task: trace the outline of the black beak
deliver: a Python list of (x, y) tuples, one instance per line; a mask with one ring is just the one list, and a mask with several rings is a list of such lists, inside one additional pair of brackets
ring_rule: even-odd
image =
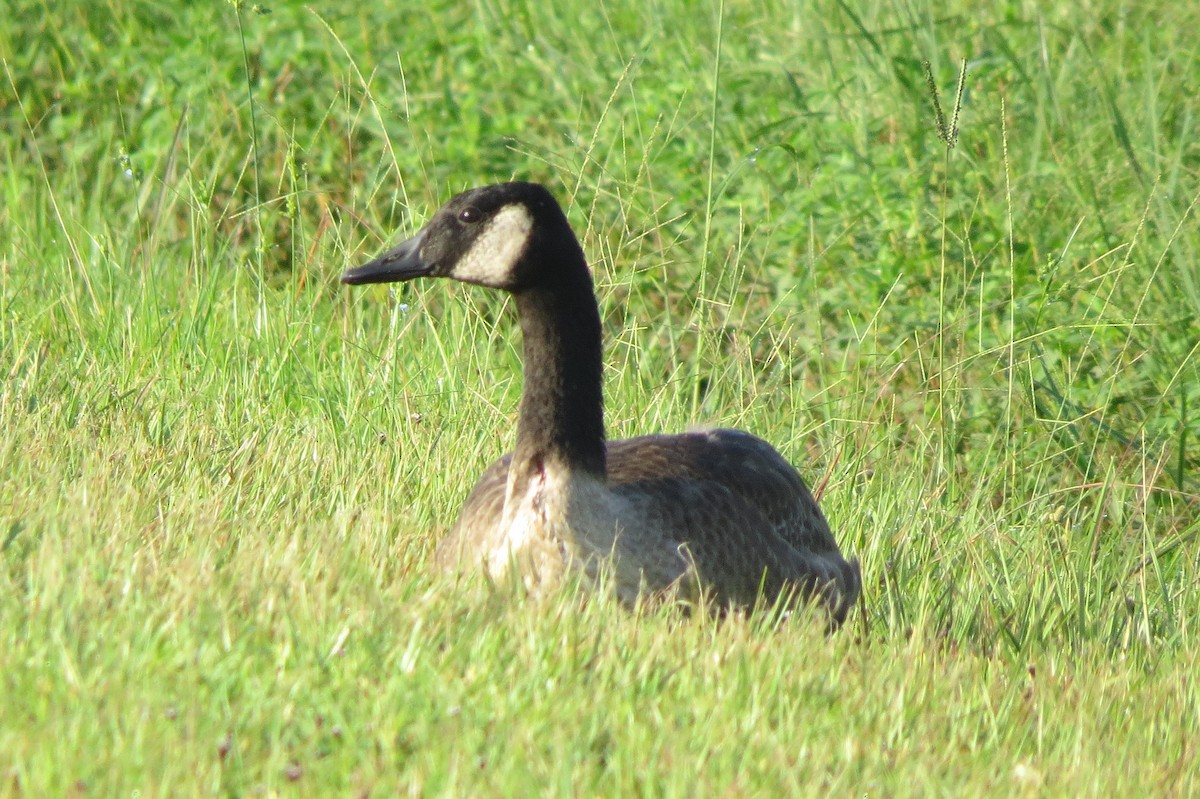
[(394, 247), (368, 263), (346, 271), (340, 278), (343, 283), (352, 285), (388, 282), (401, 282), (428, 275), (432, 272), (433, 266), (422, 259), (420, 251), (426, 232), (423, 230), (414, 237)]

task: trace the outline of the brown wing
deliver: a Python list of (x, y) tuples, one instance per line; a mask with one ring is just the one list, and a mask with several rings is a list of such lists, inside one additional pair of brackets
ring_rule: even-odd
[[(838, 552), (838, 547), (813, 496), (795, 468), (768, 443), (748, 433), (735, 430), (714, 430), (667, 436), (645, 436), (612, 442), (608, 448), (609, 483), (616, 491), (622, 486), (648, 486), (656, 483), (696, 481), (725, 487), (730, 495), (757, 510), (765, 523), (796, 550), (815, 553)], [(658, 491), (659, 496), (666, 500), (666, 492)]]
[[(636, 509), (641, 521), (639, 535), (653, 535), (656, 546), (667, 538), (690, 558), (700, 578), (720, 603), (751, 606), (760, 595), (771, 601), (786, 589), (822, 593), (838, 622), (858, 597), (860, 580), (857, 562), (843, 559), (818, 504), (794, 467), (766, 442), (742, 431), (719, 430), (667, 436), (647, 436), (608, 442), (608, 487)], [(464, 504), (459, 521), (438, 547), (437, 561), (445, 567), (460, 567), (494, 542), (504, 506), (509, 454), (487, 468)]]
[(857, 598), (860, 582), (857, 562), (848, 563), (841, 555), (822, 512), (795, 468), (765, 441), (742, 431), (719, 430), (670, 436), (648, 436), (614, 442), (608, 447), (610, 489), (638, 501), (645, 496), (646, 512), (656, 517), (646, 525), (684, 544), (700, 576), (722, 602), (751, 605), (761, 593), (770, 601), (789, 588), (824, 592), (838, 620)]

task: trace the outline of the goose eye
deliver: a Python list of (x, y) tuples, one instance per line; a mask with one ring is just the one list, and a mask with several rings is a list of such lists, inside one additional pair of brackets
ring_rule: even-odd
[(459, 213), (458, 218), (462, 223), (472, 224), (478, 222), (482, 217), (482, 213), (476, 208), (470, 205)]

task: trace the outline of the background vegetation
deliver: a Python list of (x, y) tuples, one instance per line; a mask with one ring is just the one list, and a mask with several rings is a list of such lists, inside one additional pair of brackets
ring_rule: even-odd
[[(1194, 795), (1198, 790), (1200, 555), (1200, 225), (1198, 5), (1001, 3), (757, 2), (431, 3), (416, 11), (377, 5), (10, 1), (0, 37), (0, 752), (0, 796), (475, 795)], [(605, 322), (609, 429), (614, 436), (700, 425), (742, 425), (775, 442), (816, 487), (843, 547), (861, 556), (867, 590), (846, 630), (828, 639), (803, 621), (681, 619), (664, 610), (635, 614), (570, 591), (542, 605), (435, 577), (427, 557), (483, 466), (510, 446), (520, 383), (519, 343), (503, 297), (443, 284), (346, 292), (336, 276), (414, 228), (454, 191), (512, 177), (546, 181), (563, 201), (592, 261)], [(939, 142), (924, 61), (950, 118), (961, 63), (966, 69), (956, 149)]]

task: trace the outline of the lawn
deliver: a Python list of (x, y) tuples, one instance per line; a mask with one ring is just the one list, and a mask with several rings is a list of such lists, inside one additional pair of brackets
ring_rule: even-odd
[[(1200, 223), (1199, 5), (893, 4), (874, 2), (440, 2), (411, 11), (390, 5), (10, 1), (0, 55), (0, 796), (1095, 796), (1200, 794)], [(592, 263), (604, 326), (608, 433), (615, 437), (709, 426), (742, 426), (775, 443), (814, 487), (844, 550), (861, 558), (865, 595), (841, 632), (829, 637), (810, 619), (687, 617), (667, 607), (635, 611), (570, 585), (546, 599), (436, 574), (430, 556), (480, 471), (512, 445), (521, 380), (520, 342), (510, 302), (484, 290), (438, 282), (347, 291), (337, 276), (417, 228), (453, 192), (514, 177), (547, 183), (563, 203)]]

